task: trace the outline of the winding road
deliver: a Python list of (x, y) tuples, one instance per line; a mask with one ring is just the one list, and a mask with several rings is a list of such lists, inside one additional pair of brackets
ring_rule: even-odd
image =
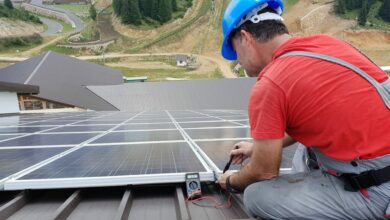
[(47, 30), (39, 34), (43, 37), (54, 36), (59, 34), (63, 30), (63, 26), (58, 22), (54, 20), (43, 17), (39, 17), (39, 18), (42, 22), (43, 23), (47, 26)]
[[(43, 0), (31, 0), (31, 4), (48, 9), (54, 11), (61, 12), (67, 14), (69, 18), (73, 21), (75, 25), (74, 32), (78, 32), (82, 30), (84, 28), (84, 24), (82, 20), (72, 12), (67, 10), (50, 5), (44, 5), (42, 1)], [(48, 28), (45, 32), (41, 33), (41, 36), (45, 37), (46, 36), (51, 36), (56, 35), (59, 33), (59, 29), (61, 32), (63, 28), (61, 24), (52, 19), (42, 18), (40, 17), (41, 21), (45, 24), (46, 24)]]

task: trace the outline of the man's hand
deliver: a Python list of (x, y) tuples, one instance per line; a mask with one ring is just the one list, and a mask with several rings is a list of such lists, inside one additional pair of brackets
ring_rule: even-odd
[(226, 190), (226, 181), (227, 177), (233, 174), (235, 172), (231, 171), (227, 170), (229, 171), (227, 171), (219, 177), (218, 182), (221, 187), (222, 188)]
[(240, 164), (248, 158), (251, 157), (253, 150), (253, 143), (249, 142), (242, 141), (234, 145), (237, 149), (233, 149), (230, 154), (233, 156), (232, 164)]

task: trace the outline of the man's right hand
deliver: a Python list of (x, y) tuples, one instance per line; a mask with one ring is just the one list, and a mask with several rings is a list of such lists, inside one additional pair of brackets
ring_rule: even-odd
[(242, 141), (234, 145), (235, 149), (232, 150), (230, 154), (233, 156), (232, 164), (240, 164), (248, 158), (251, 157), (253, 150), (253, 143), (249, 142)]

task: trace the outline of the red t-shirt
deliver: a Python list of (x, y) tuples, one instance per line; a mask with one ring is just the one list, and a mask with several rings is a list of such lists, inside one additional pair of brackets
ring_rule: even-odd
[(346, 43), (326, 35), (317, 35), (309, 37), (296, 37), (292, 38), (278, 48), (273, 54), (273, 60), (260, 74), (251, 94), (249, 104), (249, 115), (252, 138), (257, 139), (276, 139), (283, 138), (285, 131), (295, 140), (309, 147), (318, 147), (322, 153), (339, 160), (370, 159), (390, 153), (390, 112), (373, 86), (356, 73), (344, 67), (318, 59), (298, 56), (279, 58), (282, 54), (291, 51), (305, 51), (319, 53), (339, 58), (351, 63), (362, 69), (381, 83), (388, 78), (384, 72), (356, 50)]

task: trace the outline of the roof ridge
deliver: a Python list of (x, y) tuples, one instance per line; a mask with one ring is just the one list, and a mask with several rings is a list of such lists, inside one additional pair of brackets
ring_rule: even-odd
[(50, 53), (52, 51), (48, 51), (44, 56), (42, 59), (34, 69), (32, 73), (29, 76), (24, 83), (25, 84), (27, 84), (32, 78), (36, 73), (46, 59)]

